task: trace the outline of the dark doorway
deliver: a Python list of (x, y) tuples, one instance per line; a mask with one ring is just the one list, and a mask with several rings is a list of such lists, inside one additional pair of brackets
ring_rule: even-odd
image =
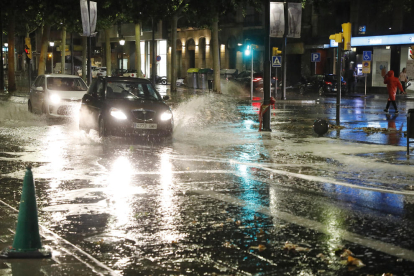
[(228, 40), (227, 46), (228, 50), (229, 58), (229, 69), (236, 69), (237, 57), (237, 44), (236, 40), (234, 36), (231, 36)]
[(176, 64), (177, 76), (178, 78), (183, 77), (182, 74), (182, 44), (180, 40), (178, 39), (177, 38), (176, 45)]
[(205, 68), (206, 66), (206, 39), (203, 37), (199, 39), (199, 58), (201, 61), (201, 68)]
[(187, 42), (186, 51), (186, 56), (188, 68), (195, 68), (195, 43), (193, 39), (189, 39)]

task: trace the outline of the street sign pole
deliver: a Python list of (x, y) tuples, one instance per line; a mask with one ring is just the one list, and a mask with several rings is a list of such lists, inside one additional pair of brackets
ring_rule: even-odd
[(281, 100), (286, 100), (286, 89), (287, 61), (286, 57), (287, 43), (288, 23), (288, 5), (287, 0), (284, 6), (284, 11), (285, 25), (283, 38), (282, 57), (282, 77), (281, 75), (282, 83)]
[(363, 51), (363, 62), (362, 73), (364, 73), (365, 77), (365, 95), (366, 97), (367, 85), (367, 73), (370, 73), (371, 71), (372, 52), (373, 51)]
[(367, 75), (365, 72), (365, 95), (366, 97), (367, 85)]
[(274, 97), (276, 100), (277, 94), (277, 67), (275, 67), (275, 88)]

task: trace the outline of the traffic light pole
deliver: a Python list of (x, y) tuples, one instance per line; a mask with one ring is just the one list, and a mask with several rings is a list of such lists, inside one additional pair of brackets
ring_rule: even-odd
[(32, 70), (31, 65), (31, 59), (28, 59), (28, 72), (29, 86), (29, 90), (30, 92), (31, 84), (31, 68)]
[[(271, 91), (270, 92), (271, 86), (271, 72), (270, 67), (271, 63), (270, 58), (270, 1), (265, 1), (265, 33), (264, 56), (264, 73), (263, 77), (264, 87), (264, 105), (270, 105)], [(271, 108), (268, 108), (263, 115), (263, 127), (262, 131), (266, 131), (271, 132), (270, 124), (271, 114)]]
[(337, 78), (337, 92), (336, 111), (336, 125), (339, 126), (340, 126), (340, 115), (341, 109), (340, 111), (341, 99), (341, 89), (342, 83), (341, 79), (342, 59), (341, 60), (342, 55), (342, 51), (343, 43), (338, 43), (337, 54), (337, 66), (336, 70)]
[(277, 67), (275, 67), (275, 88), (274, 97), (276, 100), (277, 94)]

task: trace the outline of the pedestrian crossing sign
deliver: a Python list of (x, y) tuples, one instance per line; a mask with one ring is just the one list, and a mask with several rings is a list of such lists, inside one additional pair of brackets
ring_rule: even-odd
[(281, 61), (282, 57), (280, 56), (272, 56), (272, 67), (281, 67)]

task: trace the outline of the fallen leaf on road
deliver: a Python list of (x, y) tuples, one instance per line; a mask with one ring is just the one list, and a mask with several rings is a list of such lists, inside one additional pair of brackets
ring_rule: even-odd
[(255, 249), (260, 251), (258, 252), (261, 252), (265, 250), (266, 250), (266, 249), (265, 245), (260, 244), (259, 246), (250, 246), (250, 249)]
[(347, 263), (347, 264), (351, 266), (362, 267), (366, 265), (360, 260), (360, 259), (352, 257), (353, 256), (348, 256)]

